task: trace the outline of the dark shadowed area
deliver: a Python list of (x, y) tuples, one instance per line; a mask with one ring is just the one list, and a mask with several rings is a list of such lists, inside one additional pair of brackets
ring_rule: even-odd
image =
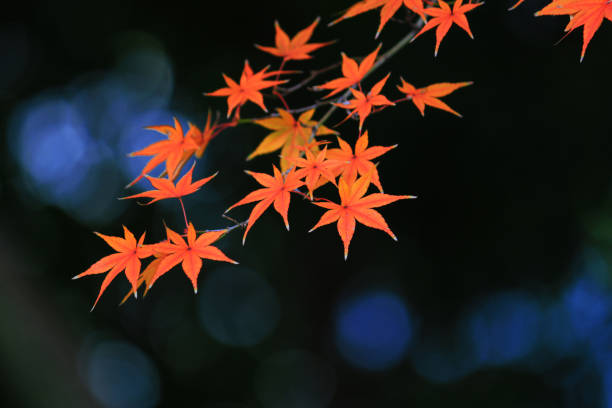
[[(124, 190), (148, 160), (126, 155), (162, 138), (144, 127), (172, 123), (173, 116), (203, 127), (208, 109), (226, 116), (226, 100), (202, 95), (225, 86), (222, 72), (237, 80), (247, 59), (256, 72), (267, 65), (277, 70), (280, 60), (255, 48), (252, 44), (273, 45), (275, 18), (291, 36), (321, 16), (312, 41), (338, 41), (315, 52), (313, 60), (288, 62), (286, 69), (302, 70), (295, 82), (317, 69), (340, 61), (340, 53), (363, 58), (381, 42), (384, 53), (410, 30), (410, 25), (390, 20), (377, 40), (378, 10), (326, 27), (351, 1), (166, 2), (162, 7), (150, 2), (57, 0), (11, 4), (0, 19), (0, 111), (0, 389), (5, 407), (122, 407), (193, 406), (210, 408), (441, 407), (612, 407), (612, 84), (610, 80), (612, 23), (605, 20), (579, 64), (582, 29), (560, 42), (567, 17), (533, 17), (546, 0), (529, 0), (510, 13), (511, 0), (490, 1), (468, 14), (474, 41), (454, 25), (434, 58), (435, 32), (425, 33), (363, 82), (367, 89), (391, 72), (384, 94), (398, 100), (400, 76), (418, 87), (440, 82), (475, 82), (442, 99), (463, 115), (463, 119), (428, 106), (424, 118), (410, 101), (386, 109), (366, 119), (371, 145), (400, 145), (380, 158), (378, 169), (386, 193), (419, 196), (379, 208), (399, 242), (380, 231), (357, 225), (346, 262), (335, 224), (307, 233), (324, 211), (294, 194), (289, 213), (291, 232), (286, 231), (280, 216), (270, 208), (254, 225), (243, 247), (239, 229), (217, 243), (239, 266), (204, 259), (197, 296), (179, 267), (162, 277), (147, 295), (117, 306), (130, 287), (123, 273), (111, 284), (91, 313), (103, 276), (70, 279), (113, 251), (92, 231), (121, 236), (123, 224), (138, 236), (146, 230), (148, 243), (165, 239), (164, 222), (178, 232), (185, 225), (177, 200), (166, 200), (147, 207), (116, 199), (149, 188), (145, 181)], [(243, 170), (270, 172), (277, 153), (244, 160), (269, 132), (260, 126), (246, 124), (225, 131), (213, 140), (194, 170), (197, 178), (220, 173), (198, 193), (185, 198), (186, 212), (199, 230), (231, 226), (222, 213), (258, 185)], [(292, 108), (305, 107), (324, 94), (303, 89), (286, 98)], [(349, 120), (335, 128), (353, 146), (357, 135), (357, 121)], [(262, 117), (263, 112), (251, 102), (242, 109), (243, 118)], [(232, 217), (247, 219), (251, 206), (232, 209)], [(313, 85), (339, 76), (339, 68), (323, 74)], [(320, 194), (336, 202), (338, 194), (327, 185)], [(326, 125), (339, 123), (347, 114), (339, 109)], [(281, 104), (271, 95), (264, 100), (271, 111)], [(320, 107), (313, 118), (322, 117), (328, 107)]]

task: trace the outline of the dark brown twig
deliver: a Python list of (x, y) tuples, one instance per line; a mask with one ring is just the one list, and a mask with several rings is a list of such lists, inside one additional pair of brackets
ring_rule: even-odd
[(316, 70), (311, 70), (309, 76), (297, 84), (291, 87), (287, 88), (280, 87), (280, 86), (276, 88), (279, 92), (285, 96), (294, 92), (302, 88), (322, 74), (338, 67), (341, 66), (341, 61), (332, 65)]

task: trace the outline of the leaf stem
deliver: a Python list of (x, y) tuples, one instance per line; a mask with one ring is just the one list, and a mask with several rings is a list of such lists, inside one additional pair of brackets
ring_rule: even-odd
[(178, 199), (180, 203), (182, 211), (184, 218), (186, 228), (188, 228), (189, 225), (185, 209), (184, 204), (181, 197), (178, 198)]
[[(279, 80), (280, 74), (287, 60), (285, 59), (287, 58), (283, 58), (281, 62), (275, 78), (275, 82)], [(272, 90), (273, 93), (275, 93), (277, 88), (277, 84), (275, 84)]]

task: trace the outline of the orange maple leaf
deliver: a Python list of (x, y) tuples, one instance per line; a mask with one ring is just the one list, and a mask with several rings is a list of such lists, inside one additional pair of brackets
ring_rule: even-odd
[(180, 198), (198, 191), (201, 187), (217, 175), (218, 172), (208, 177), (204, 178), (192, 183), (192, 175), (195, 164), (195, 162), (190, 169), (175, 185), (172, 180), (165, 178), (157, 178), (146, 176), (147, 178), (155, 189), (129, 196), (120, 198), (121, 199), (128, 199), (145, 197), (152, 198), (152, 200), (145, 204), (148, 205), (159, 200), (171, 198)]
[(571, 4), (577, 2), (577, 0), (553, 0), (553, 1), (537, 12), (536, 11), (535, 16), (550, 15), (571, 15), (576, 13), (581, 10), (578, 8), (570, 7)]
[[(215, 130), (216, 122), (211, 128), (210, 123), (210, 111), (209, 111), (204, 130), (202, 131), (195, 125), (189, 121), (188, 124), (189, 128), (184, 137), (192, 139), (197, 147), (196, 151), (195, 149), (183, 150), (182, 155), (176, 167), (175, 174), (170, 178), (174, 179), (178, 174), (190, 158), (195, 154), (197, 158), (201, 158)], [(162, 177), (167, 175), (167, 171), (165, 171), (159, 176)]]
[[(257, 156), (275, 151), (281, 148), (280, 159), (281, 172), (285, 172), (290, 166), (291, 160), (299, 156), (300, 152), (299, 148), (308, 144), (311, 138), (314, 128), (317, 126), (318, 122), (311, 119), (316, 109), (312, 109), (302, 113), (296, 120), (288, 111), (281, 109), (277, 109), (279, 116), (255, 120), (254, 123), (274, 131), (266, 136), (258, 146), (247, 158), (248, 161)], [(324, 126), (319, 126), (316, 131), (316, 135), (322, 135), (335, 134), (338, 133)]]
[(423, 20), (427, 19), (423, 12), (423, 0), (363, 0), (353, 5), (339, 18), (329, 23), (329, 26), (333, 25), (339, 22), (382, 6), (380, 13), (380, 23), (374, 38), (377, 38), (385, 25), (403, 4), (406, 8), (419, 15)]
[(145, 237), (145, 232), (137, 242), (133, 234), (123, 225), (124, 233), (124, 238), (104, 235), (96, 232), (94, 232), (118, 253), (104, 257), (92, 265), (84, 272), (72, 278), (77, 279), (89, 275), (105, 273), (110, 270), (103, 281), (98, 295), (94, 304), (91, 310), (94, 309), (102, 294), (114, 278), (123, 271), (125, 271), (125, 275), (132, 286), (135, 297), (141, 266), (140, 259), (149, 257), (153, 254), (150, 245), (143, 245)]
[(523, 1), (524, 3), (524, 0), (518, 0), (515, 4), (508, 9), (509, 11), (513, 10), (519, 6)]
[(456, 0), (453, 6), (452, 11), (448, 4), (442, 0), (438, 0), (439, 7), (428, 8), (424, 9), (425, 13), (433, 17), (410, 41), (413, 41), (425, 32), (436, 27), (436, 45), (434, 55), (437, 56), (438, 51), (440, 44), (452, 25), (454, 23), (463, 29), (473, 40), (473, 35), (471, 32), (465, 13), (470, 11), (484, 3), (470, 3), (462, 5), (463, 0)]
[(195, 152), (196, 158), (201, 158), (210, 141), (212, 138), (217, 126), (217, 120), (211, 126), (211, 112), (209, 109), (204, 129), (201, 132), (196, 126), (189, 123), (190, 128), (186, 136), (191, 136), (197, 146), (197, 150)]
[(386, 147), (380, 146), (372, 146), (368, 148), (368, 133), (366, 130), (358, 139), (355, 144), (355, 148), (354, 152), (350, 145), (338, 136), (338, 141), (340, 148), (329, 149), (327, 153), (327, 158), (331, 160), (335, 160), (338, 164), (334, 170), (344, 178), (348, 184), (352, 184), (356, 179), (358, 174), (362, 176), (368, 174), (371, 170), (372, 174), (369, 179), (382, 193), (383, 189), (379, 179), (379, 175), (375, 165), (371, 160), (384, 154), (398, 145)]
[(581, 63), (584, 58), (587, 48), (594, 35), (603, 22), (604, 18), (612, 21), (612, 2), (609, 0), (556, 0), (551, 3), (535, 14), (536, 16), (547, 15), (571, 15), (570, 20), (565, 30), (568, 34), (580, 27), (583, 27), (583, 43), (580, 60)]
[(267, 67), (254, 74), (248, 62), (245, 59), (245, 63), (239, 83), (237, 83), (223, 73), (222, 75), (225, 81), (228, 86), (206, 94), (209, 96), (227, 96), (228, 112), (226, 117), (229, 117), (234, 108), (238, 107), (237, 116), (240, 108), (248, 101), (255, 103), (267, 113), (262, 94), (258, 91), (287, 82), (284, 80), (268, 80), (264, 79), (271, 76), (280, 74), (282, 71), (275, 71), (267, 72)]
[(338, 204), (331, 202), (312, 202), (316, 205), (328, 209), (322, 216), (315, 226), (308, 232), (310, 232), (320, 227), (337, 221), (337, 227), (344, 246), (344, 258), (347, 259), (349, 247), (355, 228), (357, 221), (369, 227), (382, 230), (392, 237), (394, 240), (398, 240), (386, 223), (382, 215), (372, 208), (380, 207), (402, 199), (407, 199), (416, 198), (415, 196), (401, 195), (399, 196), (380, 193), (375, 193), (364, 197), (370, 183), (370, 179), (372, 172), (370, 172), (353, 182), (348, 182), (342, 177), (339, 182), (339, 193), (341, 202)]
[(262, 46), (255, 44), (257, 48), (263, 51), (282, 58), (284, 61), (295, 60), (303, 60), (313, 58), (308, 54), (314, 51), (325, 46), (332, 44), (334, 42), (316, 43), (307, 44), (315, 28), (321, 19), (317, 17), (313, 23), (299, 32), (291, 39), (288, 36), (282, 29), (277, 21), (275, 21), (275, 28), (276, 32), (275, 39), (275, 47)]
[(335, 160), (328, 160), (326, 157), (327, 151), (327, 147), (316, 155), (309, 149), (305, 149), (305, 158), (297, 157), (292, 160), (292, 163), (300, 168), (296, 172), (296, 177), (304, 180), (305, 184), (308, 189), (311, 200), (313, 199), (313, 192), (320, 184), (320, 179), (323, 178), (331, 182), (336, 185), (335, 177), (333, 170), (337, 168), (339, 163)]
[(174, 127), (166, 125), (146, 127), (146, 129), (153, 130), (168, 136), (168, 140), (157, 141), (141, 150), (129, 154), (130, 157), (139, 156), (153, 156), (147, 163), (138, 177), (128, 184), (126, 187), (130, 187), (141, 179), (149, 172), (165, 161), (166, 163), (166, 173), (174, 179), (176, 170), (185, 152), (194, 152), (198, 147), (192, 137), (185, 137), (179, 121), (174, 117)]
[(256, 181), (264, 187), (250, 193), (241, 200), (229, 207), (225, 212), (226, 213), (235, 207), (257, 201), (260, 201), (254, 207), (249, 216), (247, 227), (244, 234), (242, 243), (244, 244), (247, 235), (252, 226), (268, 207), (273, 203), (275, 209), (283, 218), (287, 230), (289, 230), (288, 213), (291, 192), (304, 184), (299, 178), (294, 167), (284, 176), (275, 165), (273, 169), (274, 177), (268, 174), (246, 171), (246, 173), (253, 177)]
[(463, 116), (457, 112), (440, 100), (438, 98), (445, 96), (460, 88), (474, 84), (471, 82), (449, 83), (440, 83), (429, 85), (429, 86), (417, 89), (412, 85), (401, 78), (402, 84), (398, 88), (402, 93), (406, 94), (408, 99), (411, 99), (424, 117), (425, 106), (427, 105), (444, 110), (460, 117)]
[(348, 100), (345, 104), (337, 103), (334, 105), (344, 108), (353, 110), (342, 122), (356, 114), (359, 116), (359, 133), (361, 133), (362, 127), (365, 119), (371, 113), (374, 106), (383, 106), (396, 105), (387, 99), (384, 95), (380, 95), (380, 93), (390, 75), (389, 73), (387, 76), (373, 86), (367, 95), (360, 91), (350, 88), (350, 90), (353, 95), (354, 99)]
[(195, 294), (197, 291), (197, 279), (202, 266), (202, 259), (208, 259), (227, 262), (236, 264), (239, 263), (229, 258), (220, 250), (216, 247), (211, 245), (228, 231), (222, 230), (205, 232), (196, 237), (196, 232), (192, 223), (189, 223), (187, 230), (187, 242), (177, 233), (166, 227), (168, 241), (163, 242), (153, 245), (155, 250), (167, 255), (161, 259), (153, 276), (150, 281), (148, 287), (151, 288), (155, 281), (175, 266), (182, 262), (182, 269), (190, 280), (193, 286)]
[[(150, 262), (140, 275), (138, 279), (137, 284), (136, 291), (144, 282), (145, 286), (145, 290), (143, 294), (143, 297), (147, 295), (152, 279), (155, 274), (160, 263), (160, 262), (168, 255), (153, 251), (153, 254), (156, 258)], [(124, 304), (129, 298), (133, 294), (135, 293), (135, 289), (131, 288), (130, 290), (124, 297), (120, 303), (120, 305)]]
[(334, 79), (316, 87), (318, 89), (332, 89), (332, 92), (325, 96), (326, 99), (360, 82), (371, 69), (375, 61), (381, 46), (380, 44), (374, 51), (364, 58), (362, 62), (358, 65), (355, 60), (348, 57), (343, 53), (341, 53), (342, 59), (342, 71), (343, 77)]

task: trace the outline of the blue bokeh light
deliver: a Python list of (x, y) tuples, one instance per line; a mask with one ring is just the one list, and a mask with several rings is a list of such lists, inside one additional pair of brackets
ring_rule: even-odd
[(551, 362), (575, 353), (577, 344), (577, 337), (575, 331), (571, 329), (570, 316), (562, 302), (555, 301), (543, 309), (540, 329), (541, 335), (541, 345), (546, 353), (548, 361), (544, 360), (544, 353), (540, 353), (538, 360), (541, 362)]
[(239, 267), (222, 267), (214, 268), (207, 277), (203, 284), (199, 298), (199, 309), (201, 321), (208, 334), (221, 343), (232, 346), (245, 347), (256, 345), (269, 335), (276, 326), (280, 316), (280, 305), (276, 294), (272, 287), (258, 274), (250, 270)]
[(407, 307), (401, 298), (395, 294), (383, 291), (375, 291), (362, 294), (342, 303), (338, 310), (336, 318), (336, 344), (341, 355), (352, 364), (358, 367), (373, 370), (382, 370), (387, 369), (399, 363), (406, 352), (412, 336), (412, 323)]
[(487, 299), (479, 305), (467, 319), (465, 326), (466, 334), (470, 339), (480, 363), (494, 365), (500, 365), (509, 363), (526, 356), (532, 351), (539, 341), (539, 329), (542, 317), (540, 307), (536, 302), (526, 295), (518, 293), (501, 293)]
[(22, 113), (18, 115), (16, 134), (14, 143), (18, 160), (27, 178), (33, 189), (38, 191), (49, 200), (62, 203), (67, 196), (78, 199), (81, 192), (79, 188), (91, 165), (91, 161), (87, 159), (95, 148), (95, 143), (90, 134), (82, 117), (69, 101), (60, 97), (48, 97), (36, 100), (25, 107)]
[(160, 383), (159, 374), (151, 359), (138, 348), (127, 343), (118, 341), (104, 341), (94, 347), (89, 355), (87, 367), (87, 381), (89, 388), (93, 395), (103, 406), (111, 408), (136, 407), (155, 407), (159, 401), (160, 391)]
[(607, 407), (612, 407), (612, 296), (608, 288), (593, 278), (593, 275), (600, 277), (602, 275), (591, 269), (587, 276), (579, 279), (566, 289), (562, 297), (561, 301), (569, 317), (569, 327), (579, 341), (580, 349), (587, 358), (593, 362), (601, 378), (602, 406)]
[(605, 324), (609, 321), (612, 316), (612, 299), (609, 294), (599, 285), (590, 279), (583, 278), (567, 289), (563, 296), (562, 301), (569, 315), (571, 326), (579, 339), (588, 339), (597, 335)]
[[(604, 371), (602, 377), (603, 402), (603, 406), (606, 408), (612, 408), (612, 365), (608, 365)], [(610, 363), (610, 361), (607, 362)]]
[[(10, 117), (7, 140), (21, 171), (20, 177), (15, 178), (15, 184), (26, 202), (36, 203), (37, 200), (60, 207), (76, 219), (86, 223), (106, 222), (119, 215), (127, 205), (113, 199), (123, 195), (122, 189), (128, 178), (121, 178), (121, 168), (145, 165), (143, 161), (135, 160), (127, 166), (127, 153), (136, 150), (125, 145), (139, 143), (138, 149), (144, 146), (144, 137), (135, 136), (134, 128), (145, 134), (143, 127), (171, 121), (172, 117), (166, 110), (173, 88), (172, 65), (162, 50), (151, 46), (154, 41), (145, 35), (137, 47), (125, 46), (113, 71), (85, 74), (60, 89), (44, 92), (21, 104)], [(126, 141), (130, 136), (136, 140)]]

